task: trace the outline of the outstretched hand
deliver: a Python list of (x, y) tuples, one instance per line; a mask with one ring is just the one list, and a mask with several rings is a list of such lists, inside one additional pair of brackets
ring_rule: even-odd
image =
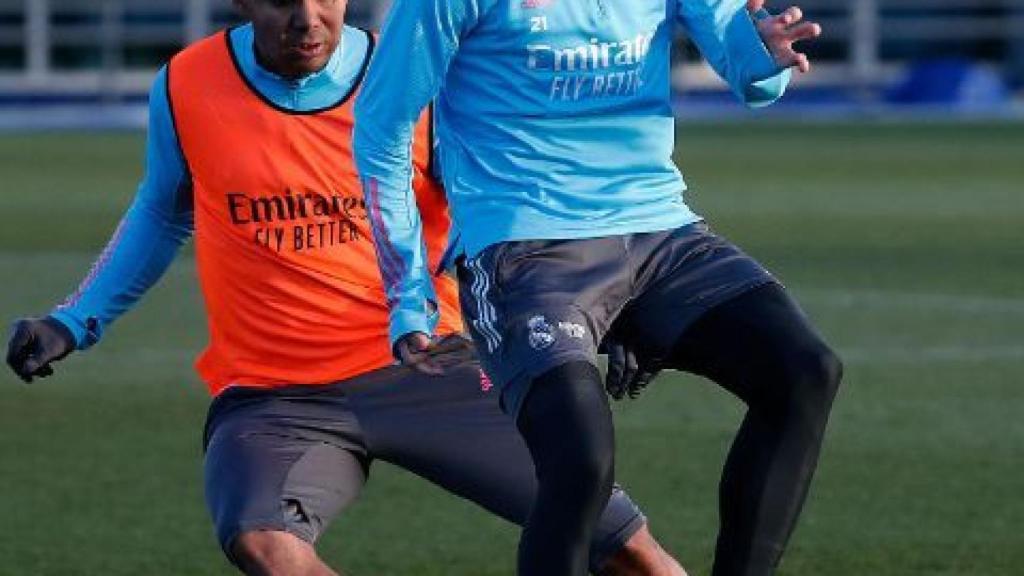
[(27, 383), (31, 383), (34, 377), (46, 377), (53, 374), (51, 363), (62, 359), (75, 349), (74, 337), (68, 329), (58, 321), (50, 317), (21, 319), (14, 324), (8, 344), (7, 363), (16, 374)]
[(635, 349), (624, 341), (610, 335), (602, 342), (601, 351), (608, 355), (608, 363), (605, 384), (606, 390), (613, 399), (620, 400), (628, 395), (632, 399), (637, 398), (640, 394), (660, 372), (661, 367), (654, 363), (640, 359), (637, 355)]
[[(810, 62), (806, 54), (797, 51), (792, 47), (795, 42), (819, 37), (822, 31), (820, 24), (803, 20), (802, 10), (796, 6), (792, 6), (780, 14), (758, 19), (755, 23), (757, 29), (761, 37), (778, 66), (785, 68), (795, 67), (803, 74), (810, 70)], [(765, 0), (748, 0), (747, 5), (748, 11), (753, 14), (764, 8)]]

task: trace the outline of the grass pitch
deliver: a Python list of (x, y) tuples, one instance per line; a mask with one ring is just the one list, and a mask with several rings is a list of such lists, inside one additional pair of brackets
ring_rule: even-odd
[[(691, 188), (689, 200), (712, 224), (778, 273), (847, 362), (847, 373), (810, 501), (780, 572), (785, 575), (1018, 575), (1024, 562), (1024, 386), (1024, 127), (995, 125), (783, 124), (757, 122), (718, 126), (686, 124), (680, 128), (679, 156)], [(200, 432), (208, 400), (190, 365), (204, 338), (204, 323), (188, 250), (159, 286), (93, 350), (62, 362), (55, 377), (27, 388), (5, 372), (0, 378), (0, 574), (231, 574), (217, 548), (202, 500)], [(133, 194), (141, 170), (143, 138), (137, 134), (0, 136), (0, 215), (0, 320), (45, 311), (73, 288), (107, 238)], [(722, 459), (742, 411), (734, 400), (699, 378), (666, 374), (639, 401), (618, 404), (619, 478), (648, 512), (654, 532), (696, 575), (708, 573), (716, 521), (716, 481)], [(322, 555), (352, 575), (508, 575), (512, 570), (517, 530), (395, 468), (378, 463), (362, 499), (326, 534)]]

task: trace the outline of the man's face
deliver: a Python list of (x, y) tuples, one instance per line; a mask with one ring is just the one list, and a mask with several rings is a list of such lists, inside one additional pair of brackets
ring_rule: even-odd
[(322, 70), (339, 44), (347, 0), (233, 0), (236, 6), (243, 16), (253, 23), (256, 53), (260, 64), (272, 72), (288, 79), (299, 78)]

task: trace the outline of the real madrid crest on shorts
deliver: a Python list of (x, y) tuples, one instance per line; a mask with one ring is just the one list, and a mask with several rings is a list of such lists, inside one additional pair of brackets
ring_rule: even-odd
[(555, 332), (554, 328), (543, 315), (538, 315), (530, 318), (527, 323), (527, 327), (529, 331), (529, 343), (532, 348), (536, 350), (542, 350), (551, 346), (555, 341)]

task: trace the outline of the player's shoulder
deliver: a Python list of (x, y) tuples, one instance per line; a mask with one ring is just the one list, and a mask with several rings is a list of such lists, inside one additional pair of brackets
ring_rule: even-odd
[(229, 44), (235, 41), (243, 41), (246, 34), (252, 35), (251, 23), (239, 26), (220, 30), (188, 45), (172, 56), (169, 62), (168, 66), (179, 67), (184, 64), (207, 59), (211, 53), (215, 51), (219, 52), (230, 48)]
[(359, 54), (364, 54), (372, 50), (374, 45), (379, 37), (379, 32), (366, 29), (346, 24), (342, 31), (342, 42), (347, 50), (354, 50)]
[(354, 82), (355, 86), (361, 84), (377, 43), (378, 33), (369, 30), (348, 25), (344, 26), (341, 34), (340, 57), (340, 66), (336, 67), (334, 72), (339, 78)]

